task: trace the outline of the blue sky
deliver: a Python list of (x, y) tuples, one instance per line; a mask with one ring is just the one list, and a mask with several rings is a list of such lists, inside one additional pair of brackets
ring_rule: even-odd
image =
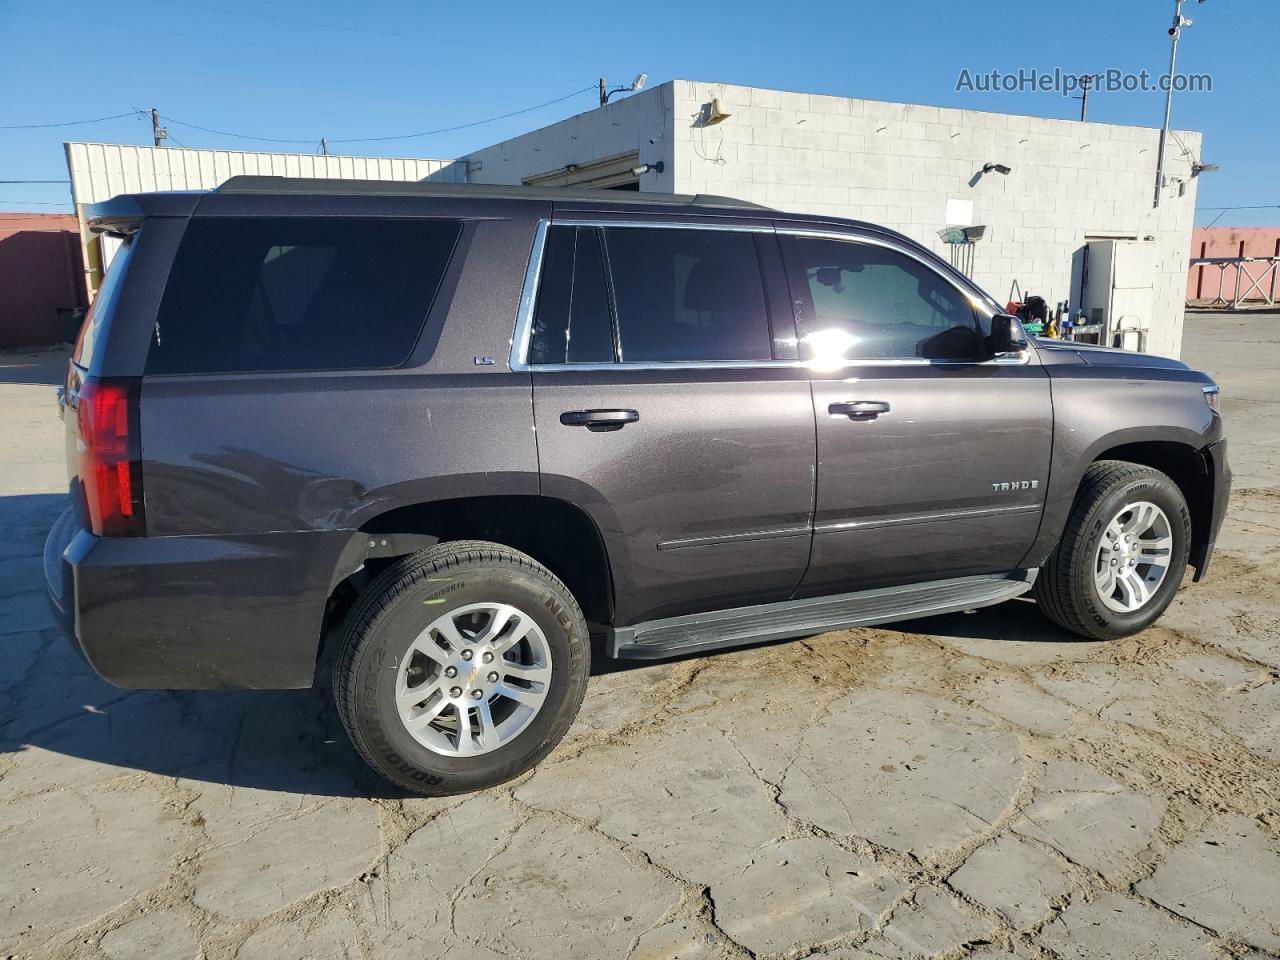
[[(170, 123), (176, 141), (186, 146), (312, 151), (320, 138), (387, 136), (464, 124), (561, 97), (606, 78), (621, 85), (643, 69), (654, 83), (680, 78), (1053, 117), (1078, 117), (1078, 103), (1053, 93), (982, 93), (955, 90), (960, 70), (1037, 68), (1077, 73), (1115, 68), (1161, 74), (1167, 69), (1173, 0), (1003, 0), (899, 0), (895, 2), (687, 2), (522, 4), (369, 0), (359, 3), (146, 0), (94, 5), (63, 0), (0, 0), (0, 31), (6, 53), (0, 64), (0, 126), (96, 118), (154, 106), (170, 117), (218, 130), (308, 141), (290, 145), (226, 137)], [(1175, 98), (1174, 126), (1205, 132), (1204, 158), (1222, 169), (1201, 179), (1199, 223), (1219, 216), (1211, 207), (1269, 205), (1271, 209), (1227, 211), (1217, 222), (1224, 225), (1280, 225), (1280, 131), (1274, 121), (1274, 46), (1280, 33), (1280, 4), (1272, 0), (1211, 0), (1186, 6), (1196, 25), (1183, 32), (1179, 70), (1213, 75), (1213, 93), (1182, 93)], [(33, 130), (0, 130), (0, 179), (65, 179), (62, 140), (150, 143), (148, 122), (124, 118), (96, 124)], [(525, 115), (437, 136), (347, 145), (340, 152), (449, 158), (592, 107), (594, 93), (584, 92)], [(1160, 126), (1163, 93), (1096, 93), (1090, 97), (1090, 120)], [(0, 184), (0, 210), (51, 211), (70, 208), (65, 184)]]

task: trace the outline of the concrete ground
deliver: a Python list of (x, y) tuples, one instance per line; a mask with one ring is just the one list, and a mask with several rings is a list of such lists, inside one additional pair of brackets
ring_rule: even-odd
[(1048, 625), (1028, 601), (889, 628), (853, 630), (679, 663), (600, 671), (568, 740), (535, 772), (502, 789), (442, 801), (390, 796), (363, 770), (334, 719), (325, 691), (238, 693), (123, 692), (98, 681), (55, 634), (45, 608), (39, 556), (46, 528), (62, 507), (62, 441), (52, 399), (62, 355), (0, 356), (0, 942), (0, 957), (215, 958), (498, 958), (942, 957), (1183, 958), (1280, 957), (1280, 395), (1280, 316), (1239, 314), (1189, 317), (1185, 355), (1222, 382), (1237, 488), (1210, 580), (1185, 589), (1159, 626), (1109, 645), (1078, 641)]

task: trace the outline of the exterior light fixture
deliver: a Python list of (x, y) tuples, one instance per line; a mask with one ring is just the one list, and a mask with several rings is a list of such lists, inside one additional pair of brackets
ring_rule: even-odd
[(663, 161), (658, 161), (653, 163), (645, 163), (631, 168), (630, 172), (636, 177), (640, 177), (650, 172), (657, 173), (664, 173), (665, 165)]
[(1191, 176), (1198, 176), (1202, 173), (1210, 173), (1219, 171), (1219, 165), (1215, 163), (1205, 163), (1197, 162), (1192, 164)]
[(1004, 175), (1008, 175), (1011, 171), (1010, 167), (1006, 165), (992, 162), (988, 162), (983, 165), (982, 170), (983, 174), (994, 172)]
[(599, 78), (599, 89), (600, 105), (604, 107), (608, 102), (610, 97), (618, 93), (629, 92), (636, 92), (642, 89), (647, 82), (647, 74), (643, 72), (637, 74), (630, 85), (617, 87), (607, 91), (605, 78)]

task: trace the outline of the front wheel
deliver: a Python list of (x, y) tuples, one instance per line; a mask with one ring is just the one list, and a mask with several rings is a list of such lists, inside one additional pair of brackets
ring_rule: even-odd
[(397, 785), (421, 794), (442, 795), (476, 790), (509, 780), (537, 764), (565, 735), (581, 704), (589, 672), (589, 641), (585, 623), (574, 597), (551, 572), (523, 553), (492, 542), (448, 542), (396, 562), (373, 582), (347, 618), (334, 668), (334, 688), (339, 714), (358, 752), (373, 768)]
[(1111, 639), (1134, 634), (1152, 624), (1170, 604), (1182, 580), (1189, 554), (1191, 529), (1189, 511), (1180, 489), (1167, 475), (1148, 467), (1121, 461), (1098, 461), (1087, 469), (1060, 543), (1042, 569), (1034, 587), (1034, 596), (1042, 611), (1060, 626), (1091, 639)]

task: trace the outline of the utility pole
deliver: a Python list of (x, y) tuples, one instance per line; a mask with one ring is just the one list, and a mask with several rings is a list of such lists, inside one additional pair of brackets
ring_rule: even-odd
[(600, 106), (604, 107), (607, 103), (606, 84), (605, 78), (599, 78), (599, 98)]
[(1080, 118), (1081, 122), (1085, 122), (1087, 114), (1087, 101), (1091, 84), (1093, 79), (1092, 75), (1082, 75), (1080, 78), (1082, 93), (1080, 97), (1081, 101), (1081, 113)]
[(320, 142), (320, 151), (323, 156), (328, 156), (327, 143), (326, 139), (322, 138)]
[(167, 138), (167, 130), (160, 125), (158, 110), (153, 107), (150, 112), (153, 131), (153, 139), (155, 147), (160, 147), (163, 140)]
[(1191, 25), (1193, 21), (1182, 16), (1182, 8), (1185, 0), (1175, 0), (1175, 14), (1172, 27), (1168, 31), (1171, 38), (1171, 53), (1164, 120), (1160, 135), (1159, 142), (1153, 207), (1160, 207), (1162, 189), (1164, 185), (1164, 173), (1166, 149), (1170, 126), (1173, 92), (1178, 44), (1182, 27)]

